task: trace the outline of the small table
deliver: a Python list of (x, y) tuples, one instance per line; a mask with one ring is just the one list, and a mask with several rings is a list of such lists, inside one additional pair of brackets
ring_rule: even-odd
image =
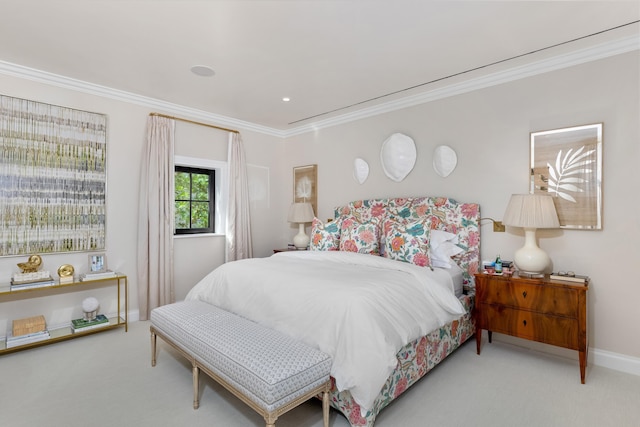
[(475, 309), (477, 354), (480, 354), (482, 330), (487, 329), (490, 343), (493, 331), (578, 351), (580, 368), (581, 383), (585, 384), (585, 371), (587, 363), (588, 342), (587, 329), (587, 298), (588, 282), (584, 284), (538, 278), (511, 277), (487, 274), (475, 274), (476, 300)]
[(274, 254), (275, 253), (293, 251), (298, 251), (298, 250), (302, 251), (309, 250), (305, 248), (305, 249), (287, 248), (280, 248), (278, 249), (273, 249)]

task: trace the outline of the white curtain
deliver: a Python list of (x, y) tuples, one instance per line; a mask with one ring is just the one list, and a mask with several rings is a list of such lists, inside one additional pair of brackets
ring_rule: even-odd
[(239, 133), (229, 133), (228, 156), (229, 180), (229, 200), (226, 225), (226, 240), (227, 242), (225, 259), (227, 262), (252, 257), (252, 249), (248, 182), (247, 178), (245, 156), (242, 141)]
[(139, 202), (138, 241), (138, 299), (141, 320), (147, 320), (152, 309), (175, 301), (173, 269), (174, 196), (174, 136), (175, 122), (171, 119), (151, 115), (147, 122), (147, 139), (141, 167)]

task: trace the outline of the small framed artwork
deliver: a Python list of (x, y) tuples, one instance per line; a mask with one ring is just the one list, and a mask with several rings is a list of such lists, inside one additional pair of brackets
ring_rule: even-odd
[(602, 229), (602, 169), (603, 123), (593, 124), (531, 133), (530, 144), (530, 193), (543, 193), (553, 196), (561, 228), (596, 230)]
[(315, 215), (318, 215), (317, 206), (317, 165), (310, 165), (295, 167), (293, 169), (293, 203), (302, 203), (307, 202), (311, 203)]
[(107, 265), (106, 256), (103, 252), (98, 254), (89, 254), (89, 269), (90, 273), (107, 272)]

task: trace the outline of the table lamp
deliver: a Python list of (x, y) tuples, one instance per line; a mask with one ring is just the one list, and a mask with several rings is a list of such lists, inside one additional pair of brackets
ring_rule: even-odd
[(305, 223), (309, 223), (313, 221), (314, 215), (313, 209), (310, 203), (305, 202), (303, 203), (292, 203), (289, 209), (288, 218), (288, 222), (299, 223), (299, 233), (293, 238), (293, 242), (297, 249), (305, 249), (309, 245), (310, 239), (305, 233)]
[(503, 225), (523, 228), (525, 233), (525, 245), (515, 252), (514, 259), (516, 266), (520, 272), (531, 277), (540, 277), (551, 261), (545, 251), (539, 248), (536, 242), (536, 228), (559, 228), (559, 221), (552, 196), (540, 194), (512, 194), (503, 218)]

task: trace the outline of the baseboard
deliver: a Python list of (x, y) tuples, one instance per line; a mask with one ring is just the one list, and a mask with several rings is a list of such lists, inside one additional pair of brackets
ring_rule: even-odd
[(635, 375), (640, 376), (640, 358), (620, 354), (598, 349), (591, 348), (588, 358), (595, 365)]
[[(590, 347), (588, 355), (588, 364), (603, 367), (630, 374), (640, 376), (640, 358), (621, 354)], [(525, 340), (502, 334), (494, 333), (493, 336), (494, 341), (498, 341), (503, 342), (527, 349), (570, 359), (578, 361), (578, 352), (559, 347), (549, 345), (532, 341)]]

